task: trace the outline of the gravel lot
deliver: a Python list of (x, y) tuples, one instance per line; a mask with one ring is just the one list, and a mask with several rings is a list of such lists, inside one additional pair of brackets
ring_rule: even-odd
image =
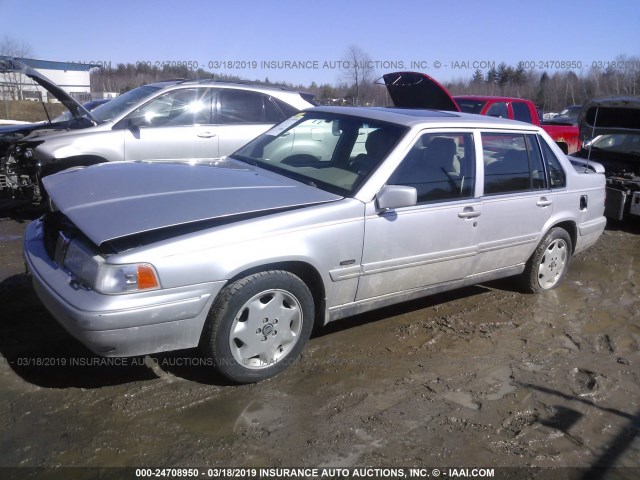
[(431, 297), (355, 317), (330, 325), (312, 338), (301, 359), (278, 377), (256, 385), (232, 386), (215, 376), (196, 351), (108, 361), (89, 353), (60, 327), (39, 303), (24, 272), (21, 254), (21, 234), (34, 213), (4, 210), (0, 218), (0, 467), (103, 466), (256, 466), (326, 466), (337, 467), (382, 466), (498, 467), (503, 466), (587, 467), (640, 467), (640, 296), (640, 223), (609, 227), (596, 246), (574, 258), (567, 279), (559, 289), (540, 295), (520, 294), (509, 279)]

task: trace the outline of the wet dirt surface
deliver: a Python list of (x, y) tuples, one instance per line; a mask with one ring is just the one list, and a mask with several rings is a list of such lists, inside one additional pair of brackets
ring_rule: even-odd
[(256, 385), (232, 386), (215, 376), (196, 351), (107, 361), (88, 352), (59, 326), (36, 299), (24, 270), (21, 255), (21, 235), (33, 212), (0, 214), (0, 467), (101, 466), (256, 466), (332, 466), (450, 466), (640, 467), (640, 228), (636, 225), (609, 228), (595, 246), (574, 258), (564, 285), (543, 295), (519, 294), (513, 280), (508, 279), (395, 306), (332, 324), (313, 336), (301, 358), (278, 377)]

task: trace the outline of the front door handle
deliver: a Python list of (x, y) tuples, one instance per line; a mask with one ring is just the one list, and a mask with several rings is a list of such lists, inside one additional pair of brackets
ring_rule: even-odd
[(552, 201), (547, 199), (546, 197), (541, 197), (536, 203), (536, 205), (543, 208), (551, 205), (552, 203)]
[(216, 136), (216, 133), (208, 131), (203, 131), (205, 132), (198, 132), (197, 135), (198, 137), (203, 138), (212, 138)]
[(458, 217), (461, 218), (474, 218), (480, 216), (481, 212), (479, 211), (473, 210), (473, 208), (468, 207), (464, 209), (464, 211), (458, 213)]

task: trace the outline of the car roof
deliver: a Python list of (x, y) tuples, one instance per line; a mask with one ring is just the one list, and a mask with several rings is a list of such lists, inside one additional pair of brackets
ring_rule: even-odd
[(284, 86), (273, 84), (266, 84), (259, 82), (237, 80), (239, 81), (225, 80), (224, 81), (213, 79), (190, 80), (184, 79), (179, 79), (153, 83), (152, 86), (161, 87), (182, 87), (189, 86), (202, 87), (225, 88), (249, 90), (266, 93), (293, 94), (299, 95), (299, 92)]
[(363, 117), (384, 122), (388, 122), (410, 127), (421, 125), (449, 127), (450, 126), (484, 128), (505, 128), (540, 131), (540, 128), (532, 124), (513, 120), (458, 112), (390, 107), (323, 107), (304, 110), (312, 112), (323, 112)]
[(485, 101), (491, 100), (506, 101), (527, 101), (527, 100), (520, 98), (513, 97), (495, 96), (471, 95), (456, 95), (452, 98), (457, 99), (482, 100)]

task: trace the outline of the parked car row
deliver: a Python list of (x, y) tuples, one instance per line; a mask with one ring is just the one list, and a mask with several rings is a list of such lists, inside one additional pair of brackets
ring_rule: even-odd
[[(70, 109), (68, 113), (49, 122), (0, 127), (0, 189), (22, 194), (37, 203), (43, 198), (41, 177), (73, 166), (84, 166), (109, 161), (147, 160), (154, 161), (209, 161), (226, 156), (268, 128), (314, 103), (309, 95), (278, 88), (247, 84), (227, 84), (209, 81), (192, 82), (177, 80), (142, 86), (128, 92), (95, 111), (95, 105), (80, 106), (61, 89), (34, 70), (16, 61), (1, 60), (0, 71), (20, 71), (47, 89)], [(434, 79), (416, 72), (398, 72), (385, 75), (384, 79), (395, 106), (411, 108), (432, 108), (448, 111), (461, 111), (518, 120), (539, 125), (551, 136), (565, 153), (570, 153), (574, 162), (589, 155), (581, 146), (595, 135), (583, 118), (580, 136), (575, 119), (581, 110), (580, 106), (571, 106), (551, 121), (541, 122), (535, 106), (528, 100), (498, 97), (464, 96), (451, 97)], [(638, 188), (636, 160), (628, 158), (623, 169), (606, 160), (610, 192), (606, 213), (610, 218), (621, 219), (629, 215), (634, 216), (640, 207)], [(617, 159), (634, 155), (634, 150), (621, 152), (614, 146), (605, 147), (603, 140), (592, 144), (594, 148), (607, 148)]]
[(72, 106), (66, 115), (50, 122), (0, 128), (0, 188), (23, 192), (37, 202), (42, 195), (40, 178), (71, 167), (84, 166), (110, 161), (174, 161), (178, 159), (194, 161), (213, 160), (228, 155), (269, 128), (305, 108), (313, 106), (312, 96), (277, 87), (238, 83), (224, 83), (210, 80), (196, 81), (175, 80), (140, 86), (91, 111), (79, 105), (59, 87), (33, 69), (16, 61), (1, 61), (0, 72), (18, 71), (29, 77), (48, 90), (67, 106)]

